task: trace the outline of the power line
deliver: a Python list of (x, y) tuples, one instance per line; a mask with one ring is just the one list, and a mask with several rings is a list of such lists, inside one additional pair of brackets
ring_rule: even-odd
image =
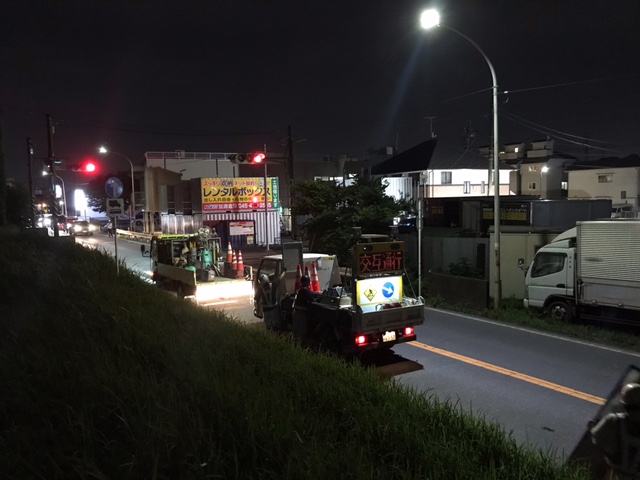
[(548, 130), (545, 130), (540, 128), (536, 128), (523, 122), (521, 122), (507, 116), (500, 114), (508, 120), (544, 134), (550, 136), (568, 143), (576, 145), (613, 153), (624, 153), (618, 150), (601, 147), (592, 145), (584, 142), (580, 142), (576, 141), (554, 134), (550, 134)]
[(601, 143), (613, 143), (608, 141), (602, 140), (597, 140), (590, 138), (571, 134), (547, 127), (526, 119), (511, 112), (507, 112), (504, 108), (500, 113), (509, 119), (508, 115), (512, 116), (519, 120), (530, 124), (537, 127), (546, 129), (546, 130), (560, 134), (570, 137), (577, 138), (583, 140), (588, 140)]
[(558, 84), (554, 84), (542, 86), (525, 88), (516, 90), (506, 90), (499, 93), (508, 94), (517, 93), (529, 91), (561, 87), (574, 85), (588, 83), (598, 82), (608, 80), (612, 80), (630, 78), (635, 77), (640, 75), (640, 74), (630, 74), (630, 75), (611, 77), (605, 77), (585, 80), (581, 80), (572, 82), (567, 82)]

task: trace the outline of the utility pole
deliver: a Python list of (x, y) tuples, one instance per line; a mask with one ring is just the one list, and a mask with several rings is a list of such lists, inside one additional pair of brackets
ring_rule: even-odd
[(267, 155), (267, 148), (265, 143), (264, 145), (264, 179), (264, 196), (265, 232), (265, 243), (266, 247), (265, 250), (269, 252), (269, 231), (268, 222), (269, 218), (268, 213), (268, 184)]
[(27, 137), (27, 148), (28, 168), (29, 182), (30, 204), (30, 219), (32, 228), (36, 228), (35, 209), (35, 200), (33, 184), (33, 172), (32, 161), (33, 149), (31, 139), (30, 137)]
[(50, 177), (49, 197), (50, 199), (50, 209), (52, 214), (51, 223), (55, 237), (59, 237), (58, 218), (58, 210), (57, 201), (55, 195), (55, 164), (53, 146), (53, 128), (51, 116), (46, 113), (47, 129), (48, 152), (47, 161), (48, 173)]
[(293, 146), (292, 129), (291, 125), (288, 125), (287, 130), (287, 162), (289, 197), (289, 203), (291, 227), (292, 236), (295, 241), (296, 235), (296, 224), (293, 209), (295, 202), (295, 196), (293, 187), (294, 185), (294, 169)]

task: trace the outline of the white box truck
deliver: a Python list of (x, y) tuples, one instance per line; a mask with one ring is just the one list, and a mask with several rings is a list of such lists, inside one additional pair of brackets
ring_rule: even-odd
[(620, 323), (640, 323), (640, 219), (612, 219), (577, 222), (576, 227), (561, 234), (537, 252), (530, 267), (526, 273), (524, 306), (533, 309), (541, 309), (553, 319), (568, 322), (579, 318), (583, 320), (602, 320)]

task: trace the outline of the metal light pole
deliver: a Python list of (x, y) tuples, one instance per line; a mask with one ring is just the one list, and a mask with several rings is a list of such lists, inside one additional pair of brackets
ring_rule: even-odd
[(130, 165), (131, 181), (131, 191), (130, 214), (130, 228), (132, 232), (134, 229), (134, 225), (136, 210), (135, 198), (134, 175), (134, 170), (133, 165), (130, 159), (126, 156), (120, 153), (109, 150), (104, 146), (100, 146), (98, 150), (100, 154), (114, 154), (119, 156), (127, 160)]
[(500, 253), (500, 212), (499, 171), (498, 128), (498, 87), (496, 75), (494, 68), (488, 57), (484, 52), (472, 39), (460, 32), (450, 27), (441, 25), (439, 15), (436, 10), (430, 9), (423, 12), (420, 18), (422, 28), (429, 29), (436, 26), (445, 28), (459, 35), (470, 43), (478, 50), (485, 60), (490, 70), (492, 78), (493, 114), (493, 157), (494, 187), (494, 237), (495, 265), (494, 280), (495, 286), (494, 309), (500, 309), (501, 296)]
[(62, 188), (63, 202), (63, 214), (66, 218), (68, 212), (67, 205), (67, 201), (65, 185), (64, 180), (59, 176), (55, 174), (53, 174), (53, 176), (60, 180)]

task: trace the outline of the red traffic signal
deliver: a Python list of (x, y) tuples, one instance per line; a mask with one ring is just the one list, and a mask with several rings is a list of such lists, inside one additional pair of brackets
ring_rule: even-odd
[(90, 174), (96, 173), (98, 169), (98, 163), (92, 160), (87, 160), (79, 164), (75, 164), (71, 165), (71, 170), (74, 172), (78, 172)]
[(266, 162), (266, 154), (262, 152), (255, 152), (253, 153), (238, 153), (229, 155), (228, 159), (231, 163), (238, 164), (251, 164), (255, 165), (258, 164), (262, 164)]
[(261, 164), (266, 159), (266, 155), (264, 153), (260, 152), (256, 152), (251, 155), (251, 163), (254, 164)]

